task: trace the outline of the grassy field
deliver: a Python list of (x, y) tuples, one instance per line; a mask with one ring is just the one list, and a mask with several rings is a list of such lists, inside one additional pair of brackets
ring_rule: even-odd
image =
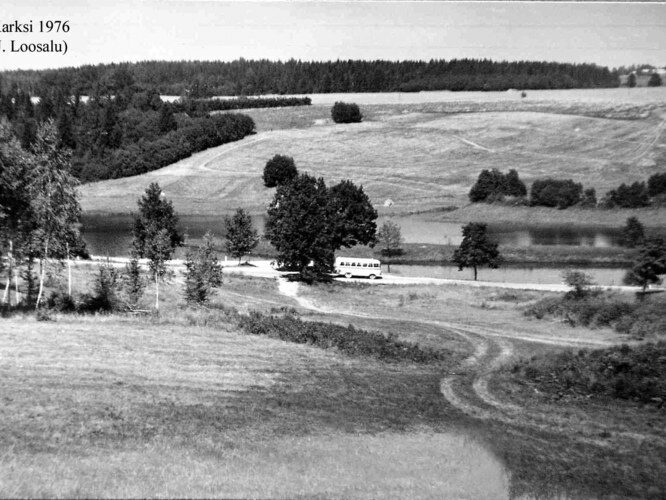
[[(203, 152), (166, 168), (140, 176), (91, 184), (82, 187), (83, 208), (88, 211), (126, 213), (135, 210), (136, 200), (150, 181), (159, 181), (179, 212), (186, 214), (216, 214), (242, 207), (261, 214), (274, 193), (262, 185), (261, 174), (266, 161), (277, 153), (293, 156), (300, 170), (324, 177), (330, 183), (347, 178), (361, 184), (381, 213), (404, 214), (448, 207), (459, 208), (445, 214), (452, 220), (461, 221), (483, 217), (490, 221), (521, 220), (527, 209), (506, 207), (500, 209), (468, 206), (467, 194), (482, 168), (516, 169), (527, 183), (544, 176), (566, 177), (596, 188), (599, 196), (622, 182), (641, 180), (658, 171), (664, 156), (663, 118), (661, 108), (666, 101), (662, 93), (656, 93), (650, 103), (615, 102), (579, 102), (575, 100), (541, 100), (453, 102), (369, 105), (362, 107), (367, 119), (361, 124), (337, 125), (331, 123), (329, 105), (315, 105), (308, 107), (249, 110), (257, 124), (258, 134), (238, 142)], [(617, 224), (631, 214), (628, 210), (603, 213), (598, 210), (574, 211), (541, 210), (537, 221), (575, 222), (590, 215), (593, 221)], [(666, 210), (641, 212), (651, 225), (663, 224)], [(388, 198), (394, 205), (384, 210), (383, 205)]]
[[(523, 416), (511, 419), (481, 417), (441, 395), (442, 378), (460, 377), (455, 388), (459, 397), (473, 401), (471, 378), (491, 367), (508, 342), (511, 347), (510, 358), (551, 352), (577, 342), (617, 343), (624, 338), (608, 329), (590, 330), (524, 318), (522, 308), (544, 296), (540, 293), (447, 286), (374, 287), (366, 284), (301, 287), (296, 298), (282, 294), (275, 280), (229, 276), (208, 309), (189, 309), (182, 305), (182, 282), (177, 276), (162, 290), (161, 315), (53, 316), (51, 321), (37, 322), (32, 316), (18, 315), (0, 319), (0, 378), (2, 385), (0, 444), (0, 497), (167, 496), (365, 498), (390, 497), (433, 498), (499, 498), (519, 495), (652, 496), (665, 492), (661, 414), (632, 404), (591, 406), (532, 399), (523, 389), (501, 380), (489, 381), (495, 391), (532, 414), (556, 415), (570, 427), (534, 426)], [(440, 364), (387, 363), (241, 333), (221, 307), (269, 313), (291, 310), (305, 319), (332, 322), (396, 335), (400, 339), (447, 351), (449, 360)], [(80, 288), (90, 276), (77, 267), (74, 282)], [(599, 418), (599, 427), (576, 427), (590, 418)], [(656, 434), (654, 442), (626, 436)], [(460, 363), (472, 354), (478, 364)], [(485, 402), (477, 411), (488, 412)], [(148, 289), (145, 306), (152, 300)]]

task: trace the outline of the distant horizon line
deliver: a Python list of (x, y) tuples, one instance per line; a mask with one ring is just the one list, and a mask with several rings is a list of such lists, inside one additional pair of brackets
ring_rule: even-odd
[(144, 59), (133, 61), (128, 60), (108, 62), (84, 63), (76, 66), (72, 65), (46, 68), (28, 68), (0, 69), (0, 73), (25, 72), (38, 72), (77, 69), (85, 67), (110, 66), (133, 65), (145, 63), (217, 63), (228, 64), (236, 62), (265, 62), (286, 64), (290, 62), (311, 63), (362, 62), (370, 63), (375, 62), (404, 63), (429, 63), (433, 61), (439, 62), (466, 61), (487, 61), (495, 63), (538, 63), (572, 65), (576, 66), (591, 65), (614, 71), (620, 67), (647, 66), (658, 68), (666, 67), (666, 63), (662, 65), (644, 62), (640, 63), (624, 64), (617, 66), (604, 65), (596, 62), (567, 62), (554, 60), (534, 59), (517, 59), (513, 60), (503, 59), (465, 57), (448, 59), (443, 58), (415, 59), (363, 59), (343, 58), (323, 60), (308, 60), (292, 58), (286, 59), (272, 59), (268, 58), (254, 59), (249, 59), (242, 56), (232, 60), (212, 59)]

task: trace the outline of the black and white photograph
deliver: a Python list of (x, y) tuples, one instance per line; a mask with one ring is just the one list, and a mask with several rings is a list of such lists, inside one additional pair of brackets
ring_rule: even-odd
[(0, 498), (427, 499), (666, 499), (666, 88), (666, 2), (335, 0), (2, 0), (0, 11)]

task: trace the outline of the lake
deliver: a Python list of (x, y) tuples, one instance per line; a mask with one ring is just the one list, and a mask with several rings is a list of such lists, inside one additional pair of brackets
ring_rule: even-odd
[[(548, 284), (563, 282), (563, 274), (570, 268), (516, 267), (502, 267), (498, 269), (489, 269), (484, 267), (478, 270), (478, 280), (502, 283), (515, 283)], [(456, 266), (392, 265), (390, 274), (407, 277), (419, 277), (472, 280), (474, 272), (470, 269), (465, 269), (460, 272)], [(616, 269), (585, 267), (584, 269), (574, 268), (577, 270), (581, 270), (590, 275), (596, 284), (604, 286), (618, 286), (623, 285), (623, 278), (627, 269)], [(386, 265), (382, 269), (386, 271)]]
[[(526, 247), (538, 245), (581, 246), (601, 248), (619, 246), (620, 230), (594, 227), (548, 226), (527, 226), (518, 228), (501, 225), (489, 225), (489, 235), (501, 245), (513, 247)], [(128, 254), (131, 242), (132, 215), (95, 215), (87, 214), (82, 217), (82, 232), (90, 252), (95, 255), (123, 256)], [(424, 219), (423, 216), (412, 215), (392, 218), (400, 227), (406, 243), (413, 243), (459, 245), (462, 239), (461, 223), (446, 222)], [(220, 238), (224, 233), (223, 214), (219, 216), (180, 216), (180, 226), (189, 238), (201, 238), (208, 230)], [(265, 217), (261, 215), (253, 216), (254, 225), (263, 233)], [(380, 218), (378, 226), (386, 219)]]

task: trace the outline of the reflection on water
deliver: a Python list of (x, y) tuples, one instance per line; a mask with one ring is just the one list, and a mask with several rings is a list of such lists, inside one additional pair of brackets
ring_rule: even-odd
[[(89, 252), (94, 255), (125, 256), (129, 254), (131, 246), (133, 217), (129, 215), (83, 215), (82, 220), (82, 230)], [(187, 238), (199, 239), (208, 231), (210, 231), (216, 236), (221, 237), (224, 233), (224, 215), (219, 216), (179, 216), (179, 229), (185, 233)], [(264, 225), (264, 216), (252, 216), (254, 227), (263, 233)]]
[[(516, 247), (525, 247), (539, 245), (585, 246), (594, 247), (610, 247), (619, 245), (620, 235), (620, 230), (612, 229), (602, 229), (594, 227), (548, 226), (528, 226), (518, 229), (499, 225), (489, 225), (488, 230), (489, 235), (501, 245)], [(417, 243), (459, 245), (462, 240), (461, 223), (425, 220), (416, 216), (404, 216), (391, 219), (401, 227), (401, 231), (407, 243)], [(379, 224), (384, 221), (380, 219)]]
[[(618, 246), (620, 237), (620, 230), (586, 227), (554, 226), (528, 227), (517, 229), (499, 225), (489, 225), (489, 235), (501, 245), (516, 247), (524, 247), (536, 245), (550, 245), (604, 247)], [(84, 237), (92, 254), (113, 256), (128, 255), (131, 239), (132, 216), (128, 215), (85, 215), (82, 220)], [(425, 220), (416, 216), (393, 217), (393, 221), (400, 225), (406, 243), (417, 243), (459, 245), (462, 239), (460, 223)], [(201, 238), (207, 231), (211, 231), (217, 236), (224, 236), (224, 216), (180, 216), (181, 228), (189, 238)], [(263, 233), (265, 216), (253, 216), (253, 224)], [(381, 218), (378, 225), (385, 221)]]

